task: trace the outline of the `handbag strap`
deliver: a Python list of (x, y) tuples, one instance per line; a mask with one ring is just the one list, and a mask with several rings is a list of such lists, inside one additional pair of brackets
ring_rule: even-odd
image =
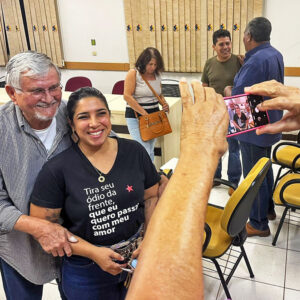
[(147, 79), (145, 78), (143, 74), (140, 73), (140, 74), (142, 78), (146, 83), (152, 92), (156, 97), (161, 105), (164, 105), (165, 103), (165, 101), (163, 101), (153, 88), (149, 83)]

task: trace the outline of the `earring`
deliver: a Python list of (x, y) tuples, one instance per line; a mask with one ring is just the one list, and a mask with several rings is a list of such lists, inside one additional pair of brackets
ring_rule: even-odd
[(72, 130), (72, 132), (71, 137), (74, 142), (74, 143), (78, 143), (79, 142), (79, 138), (75, 130)]

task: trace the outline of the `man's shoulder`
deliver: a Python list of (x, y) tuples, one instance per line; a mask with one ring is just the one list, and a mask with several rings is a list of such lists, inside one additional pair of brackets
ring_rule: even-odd
[(207, 60), (205, 64), (208, 65), (214, 64), (214, 63), (218, 62), (217, 57), (218, 56), (214, 56), (208, 59)]
[(6, 113), (10, 113), (14, 111), (14, 103), (11, 101), (8, 102), (0, 106), (0, 117), (3, 117), (1, 116), (8, 114)]
[(264, 47), (260, 49), (250, 57), (249, 61), (250, 61), (255, 64), (255, 63), (259, 64), (262, 61), (267, 60), (271, 57), (277, 57), (281, 58), (283, 57), (282, 55), (277, 49), (270, 45), (267, 46), (269, 47)]
[(236, 61), (240, 62), (240, 60), (238, 56), (238, 55), (232, 53), (231, 56), (231, 60), (236, 62)]
[(16, 116), (15, 104), (11, 101), (9, 101), (9, 102), (5, 104), (0, 106), (0, 119), (1, 127), (2, 127), (9, 123), (10, 124), (14, 123), (10, 121)]

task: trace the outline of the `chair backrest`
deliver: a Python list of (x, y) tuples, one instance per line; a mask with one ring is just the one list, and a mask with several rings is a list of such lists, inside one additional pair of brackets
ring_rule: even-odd
[(76, 77), (73, 77), (68, 80), (65, 87), (65, 91), (68, 91), (73, 92), (82, 87), (92, 87), (92, 84), (89, 78), (80, 76)]
[(162, 94), (166, 97), (180, 97), (179, 82), (178, 80), (168, 79), (162, 79)]
[(250, 213), (254, 200), (265, 177), (271, 165), (271, 160), (268, 158), (261, 158), (250, 171), (247, 176), (234, 192), (228, 201), (224, 209), (223, 215), (221, 221), (221, 226), (229, 235), (233, 237), (240, 233), (244, 228)]
[(112, 91), (112, 95), (113, 94), (123, 95), (124, 91), (124, 80), (122, 80), (117, 82), (116, 82), (113, 87)]

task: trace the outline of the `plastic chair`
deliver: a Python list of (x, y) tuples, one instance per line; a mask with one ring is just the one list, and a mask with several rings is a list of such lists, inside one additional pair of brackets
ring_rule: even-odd
[(124, 80), (122, 80), (117, 82), (116, 82), (113, 87), (112, 91), (112, 95), (113, 94), (123, 95), (124, 91)]
[(178, 80), (168, 79), (162, 79), (162, 94), (166, 97), (180, 97), (179, 82)]
[[(275, 236), (271, 245), (275, 246), (282, 227), (284, 221), (287, 213), (289, 209), (293, 210), (300, 209), (300, 174), (295, 173), (291, 173), (282, 177), (277, 185), (273, 194), (273, 200), (276, 205), (285, 206), (285, 209), (283, 213), (276, 232)], [(289, 222), (294, 221), (299, 222), (299, 216), (293, 219), (289, 218)]]
[[(297, 139), (297, 143), (293, 142), (281, 142), (274, 147), (272, 154), (272, 163), (280, 165), (274, 184), (274, 191), (275, 189), (277, 184), (280, 179), (284, 176), (289, 173), (299, 173), (300, 171), (300, 133), (299, 131)], [(283, 169), (287, 169), (285, 173), (282, 176), (281, 173)]]
[(82, 87), (92, 87), (92, 83), (89, 78), (85, 77), (78, 76), (80, 77), (73, 77), (68, 80), (65, 86), (65, 91), (68, 91), (73, 92)]
[[(267, 158), (261, 158), (255, 165), (244, 180), (237, 188), (229, 199), (225, 207), (221, 207), (213, 205), (208, 205), (206, 220), (206, 224), (211, 228), (211, 233), (210, 240), (202, 256), (210, 260), (214, 263), (226, 295), (228, 299), (232, 299), (227, 286), (237, 267), (242, 258), (244, 258), (251, 278), (255, 277), (252, 270), (243, 245), (247, 237), (245, 226), (251, 210), (253, 202), (255, 198), (271, 164), (271, 160)], [(238, 253), (237, 259), (234, 263), (230, 260), (233, 266), (226, 280), (225, 279), (217, 259), (224, 255), (231, 246), (235, 246), (240, 248), (240, 252), (234, 249), (230, 249), (229, 256), (232, 257), (231, 252)], [(229, 268), (229, 261), (226, 267), (226, 269)]]

